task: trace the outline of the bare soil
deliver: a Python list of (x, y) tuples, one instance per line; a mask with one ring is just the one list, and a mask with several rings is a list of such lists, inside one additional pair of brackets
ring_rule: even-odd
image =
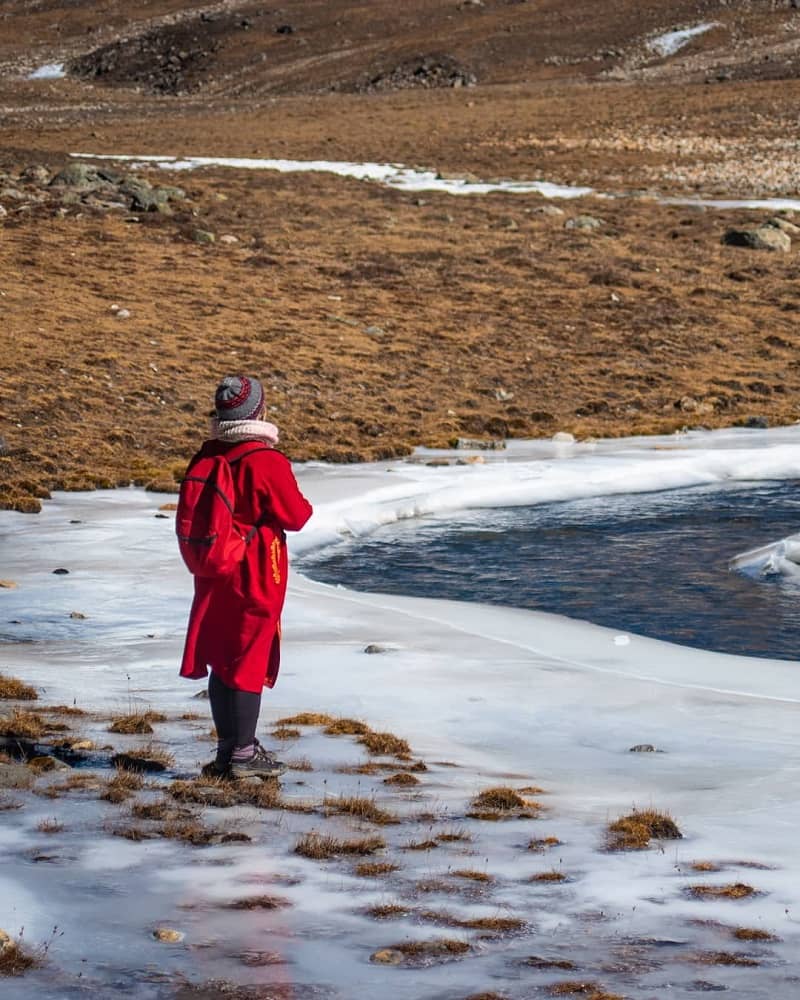
[[(785, 3), (673, 3), (667, 19), (662, 4), (409, 0), (403, 4), (306, 1), (280, 13), (252, 4), (198, 4), (169, 0), (104, 6), (13, 0), (0, 13), (0, 100), (5, 126), (0, 168), (0, 307), (4, 319), (0, 376), (0, 505), (35, 511), (48, 491), (130, 483), (171, 489), (203, 436), (215, 383), (221, 375), (241, 370), (263, 377), (285, 449), (294, 459), (358, 460), (397, 456), (420, 444), (447, 445), (460, 437), (616, 435), (732, 425), (758, 416), (776, 424), (797, 420), (798, 249), (778, 254), (721, 245), (726, 229), (762, 220), (764, 213), (662, 205), (647, 194), (797, 195), (800, 177), (794, 146), (799, 13)], [(583, 184), (627, 197), (550, 203), (536, 196), (413, 194), (325, 174), (289, 174), (210, 168), (187, 175), (117, 167), (161, 185), (181, 184), (188, 197), (162, 213), (110, 207), (101, 200), (57, 193), (47, 183), (74, 152), (188, 154), (398, 162), (483, 178), (513, 177)], [(713, 20), (718, 25), (669, 59), (658, 56), (649, 44), (659, 32)], [(23, 75), (45, 62), (65, 62), (65, 80), (26, 80)], [(566, 221), (583, 213), (601, 220), (597, 231), (564, 228)], [(19, 174), (34, 163), (47, 169), (43, 181)], [(214, 234), (214, 243), (198, 243), (197, 229)]]

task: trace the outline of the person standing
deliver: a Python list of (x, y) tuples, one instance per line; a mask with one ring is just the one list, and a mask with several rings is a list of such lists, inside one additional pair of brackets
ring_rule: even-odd
[[(256, 378), (239, 375), (223, 378), (216, 391), (210, 436), (190, 462), (183, 483), (209, 483), (192, 474), (200, 469), (224, 467), (224, 482), (232, 486), (233, 497), (223, 497), (232, 514), (242, 552), (231, 571), (221, 575), (197, 575), (180, 672), (183, 677), (194, 679), (209, 677), (208, 692), (218, 739), (216, 758), (202, 769), (205, 775), (224, 777), (277, 777), (286, 767), (262, 747), (256, 736), (263, 687), (272, 688), (277, 680), (280, 661), (280, 618), (286, 593), (288, 566), (285, 531), (299, 531), (312, 515), (312, 507), (298, 487), (288, 458), (276, 449), (279, 429), (268, 421), (263, 386)], [(197, 540), (181, 538), (180, 521), (176, 522), (180, 542)], [(220, 495), (219, 486), (212, 481), (210, 489)], [(177, 507), (180, 518), (183, 494)]]

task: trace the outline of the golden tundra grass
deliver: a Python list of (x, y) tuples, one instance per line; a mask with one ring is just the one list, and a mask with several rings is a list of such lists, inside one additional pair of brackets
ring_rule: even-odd
[(41, 958), (26, 948), (21, 939), (12, 939), (4, 932), (0, 931), (0, 976), (13, 977), (22, 975), (30, 969), (41, 964)]
[(174, 764), (174, 756), (168, 751), (152, 743), (136, 747), (128, 751), (115, 754), (112, 758), (112, 763), (123, 769), (138, 771), (160, 771), (168, 768)]
[(90, 713), (76, 706), (60, 705), (52, 706), (38, 706), (37, 710), (42, 713), (47, 713), (60, 715), (77, 716), (85, 716)]
[(757, 889), (747, 884), (739, 882), (725, 885), (695, 885), (687, 887), (687, 892), (694, 898), (703, 900), (708, 899), (741, 899), (750, 897), (757, 894)]
[(14, 677), (0, 673), (0, 700), (10, 700), (33, 701), (38, 699), (38, 694), (35, 688)]
[(411, 912), (411, 908), (402, 904), (391, 903), (387, 904), (380, 904), (369, 907), (364, 911), (366, 915), (374, 919), (381, 920), (391, 919), (406, 916)]
[(45, 819), (39, 822), (36, 828), (38, 832), (49, 834), (60, 833), (64, 828), (64, 824), (54, 818), (52, 819)]
[(419, 779), (414, 775), (408, 772), (399, 772), (383, 779), (385, 785), (397, 787), (411, 787), (419, 784)]
[(357, 865), (354, 871), (357, 876), (364, 877), (377, 877), (390, 874), (398, 870), (400, 866), (391, 862), (362, 862)]
[(735, 939), (741, 941), (751, 941), (774, 942), (780, 940), (778, 937), (770, 932), (760, 929), (741, 927), (733, 929), (732, 934)]
[(21, 710), (14, 710), (11, 715), (0, 718), (0, 736), (22, 739), (37, 740), (46, 732), (48, 727), (38, 713)]
[(486, 872), (470, 869), (458, 869), (449, 873), (454, 877), (485, 884), (493, 882), (494, 878)]
[(411, 748), (407, 741), (388, 732), (379, 732), (369, 731), (359, 737), (358, 742), (364, 746), (370, 754), (378, 756), (396, 756), (402, 759), (409, 757), (411, 753)]
[(301, 734), (299, 729), (286, 726), (280, 726), (271, 731), (271, 735), (273, 739), (284, 741), (298, 739)]
[(124, 801), (134, 793), (142, 788), (144, 783), (142, 776), (136, 772), (121, 769), (117, 769), (113, 777), (109, 780), (100, 796), (101, 799), (114, 803), (119, 803)]
[(278, 719), (275, 726), (319, 726), (332, 724), (336, 719), (332, 716), (324, 713), (304, 712), (288, 717)]
[(276, 782), (261, 781), (257, 783), (245, 782), (234, 782), (210, 778), (201, 778), (188, 780), (177, 780), (171, 783), (166, 791), (179, 802), (190, 803), (219, 808), (226, 808), (238, 805), (250, 805), (258, 808), (271, 809), (282, 807), (280, 788)]
[(540, 804), (534, 800), (524, 798), (519, 792), (512, 788), (503, 786), (495, 786), (482, 791), (473, 798), (468, 817), (481, 820), (495, 821), (515, 816), (522, 818), (537, 818), (542, 808)]
[(284, 897), (264, 894), (256, 896), (241, 898), (225, 904), (225, 908), (233, 910), (243, 910), (247, 911), (256, 910), (274, 910), (286, 908), (292, 905), (290, 900)]
[(727, 966), (750, 967), (756, 967), (760, 966), (760, 962), (747, 956), (732, 952), (718, 951), (710, 951), (706, 952), (701, 952), (688, 956), (687, 960), (691, 962), (704, 965)]
[(363, 736), (371, 733), (370, 727), (364, 722), (350, 718), (333, 718), (325, 727), (324, 732), (326, 735), (335, 736), (344, 735)]
[(551, 836), (546, 838), (534, 839), (530, 839), (527, 849), (536, 853), (544, 853), (549, 849), (556, 846), (561, 846), (561, 842), (557, 837)]
[(519, 918), (498, 916), (494, 917), (462, 918), (449, 911), (423, 910), (418, 915), (422, 921), (454, 928), (485, 931), (499, 933), (508, 933), (522, 930), (526, 925), (525, 921)]
[(647, 848), (653, 839), (664, 840), (682, 838), (682, 834), (673, 818), (667, 813), (650, 809), (648, 810), (636, 810), (618, 819), (609, 825), (607, 831), (607, 845), (609, 850), (641, 850)]
[(567, 981), (550, 986), (549, 991), (553, 996), (581, 996), (588, 1000), (625, 1000), (620, 995), (607, 992), (597, 984), (592, 982), (572, 981)]
[(144, 735), (153, 733), (153, 722), (167, 722), (167, 717), (161, 713), (148, 710), (141, 712), (132, 712), (114, 717), (108, 731), (115, 734)]
[(345, 840), (312, 832), (301, 836), (294, 847), (294, 852), (304, 857), (314, 860), (325, 860), (343, 855), (370, 855), (386, 847), (384, 839), (376, 836)]
[(323, 808), (328, 814), (337, 815), (348, 815), (361, 820), (381, 825), (391, 824), (399, 822), (398, 816), (379, 807), (372, 798), (353, 796), (343, 796), (339, 797), (327, 796), (323, 802)]
[(407, 941), (389, 946), (388, 950), (399, 952), (407, 959), (413, 961), (422, 961), (429, 959), (454, 957), (464, 955), (470, 951), (470, 945), (466, 942), (456, 939), (438, 938), (429, 940)]
[(533, 875), (530, 879), (531, 882), (552, 883), (562, 882), (567, 880), (567, 876), (563, 873), (552, 868), (551, 870), (540, 872)]

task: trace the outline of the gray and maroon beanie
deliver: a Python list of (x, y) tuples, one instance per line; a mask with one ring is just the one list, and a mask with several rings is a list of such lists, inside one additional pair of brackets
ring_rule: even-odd
[(220, 422), (253, 420), (259, 417), (263, 409), (265, 397), (263, 387), (257, 379), (241, 375), (227, 377), (222, 380), (217, 388), (215, 395), (215, 403), (216, 417)]

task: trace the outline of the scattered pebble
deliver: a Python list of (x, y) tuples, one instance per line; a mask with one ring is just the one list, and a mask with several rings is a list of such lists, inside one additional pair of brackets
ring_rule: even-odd
[(388, 652), (387, 647), (377, 644), (368, 644), (364, 649), (365, 654), (379, 654), (383, 653)]
[(178, 943), (183, 941), (185, 937), (185, 934), (172, 928), (164, 928), (155, 928), (152, 936), (158, 941), (166, 943)]
[(55, 575), (68, 575), (70, 571), (65, 568), (56, 568), (51, 572)]
[(69, 617), (74, 620), (86, 620), (88, 616), (82, 612), (76, 611), (71, 612)]
[(4, 579), (0, 579), (0, 589), (16, 589), (18, 585), (15, 581)]

